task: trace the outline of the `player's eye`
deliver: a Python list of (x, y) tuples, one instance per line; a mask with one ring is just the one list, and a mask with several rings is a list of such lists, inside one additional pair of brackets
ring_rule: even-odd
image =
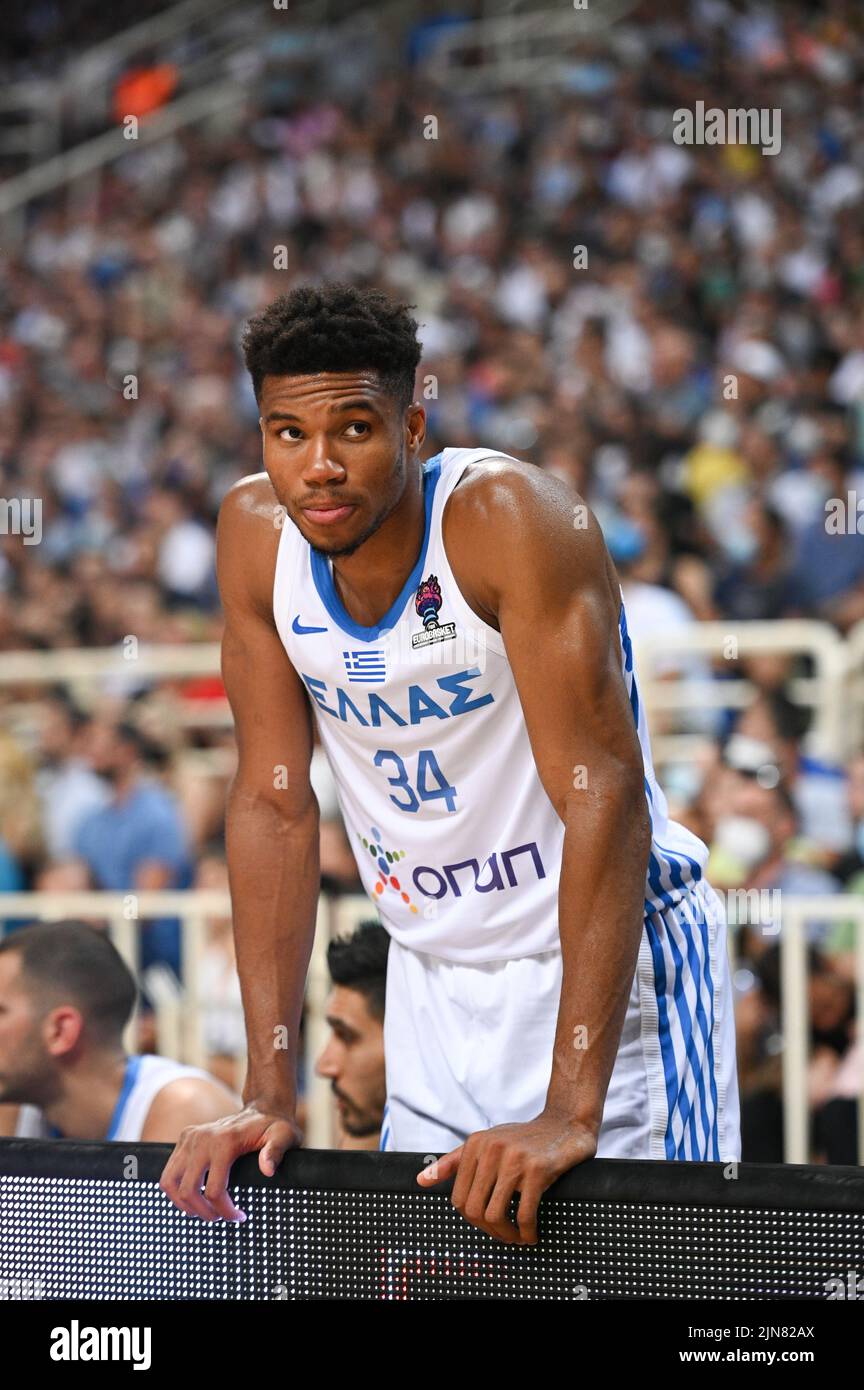
[(279, 431), (279, 436), (284, 437), (290, 431), (294, 430), (298, 436), (301, 432), (299, 427), (293, 426), (287, 426)]
[[(369, 425), (366, 421), (359, 420), (350, 423), (347, 429), (351, 430), (359, 428), (361, 431), (370, 432), (371, 427)], [(364, 437), (355, 435), (351, 437)]]

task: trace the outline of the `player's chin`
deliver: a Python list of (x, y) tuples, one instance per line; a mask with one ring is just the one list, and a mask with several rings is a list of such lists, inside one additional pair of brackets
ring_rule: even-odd
[(356, 508), (342, 519), (332, 523), (315, 523), (304, 517), (300, 525), (300, 530), (312, 548), (327, 555), (336, 557), (352, 553), (364, 538), (363, 526)]

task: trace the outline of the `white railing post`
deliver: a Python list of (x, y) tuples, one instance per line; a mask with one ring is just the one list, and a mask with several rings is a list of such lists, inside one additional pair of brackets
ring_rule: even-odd
[(185, 1001), (183, 1034), (184, 1042), (184, 1060), (190, 1065), (205, 1068), (207, 1061), (204, 1009), (204, 1001), (201, 994), (202, 965), (206, 949), (206, 917), (194, 910), (181, 919), (181, 970), (182, 988)]
[[(111, 940), (130, 971), (137, 981), (140, 971), (140, 929), (138, 920), (128, 918), (122, 910), (110, 916), (108, 929)], [(123, 1045), (128, 1053), (137, 1052), (138, 1025), (140, 1014), (139, 1000), (136, 994), (136, 1000), (129, 1020), (123, 1034)]]
[(784, 1156), (787, 1163), (807, 1163), (809, 1154), (808, 1114), (809, 1110), (807, 1090), (809, 1047), (809, 1012), (807, 992), (805, 927), (800, 903), (791, 903), (784, 896), (780, 937), (781, 969), (781, 1028), (783, 1043), (783, 1090)]
[(183, 999), (179, 982), (171, 969), (164, 965), (151, 965), (146, 973), (144, 982), (154, 1010), (158, 1052), (179, 1061), (185, 1061), (183, 1033)]
[(847, 707), (847, 717), (851, 747), (858, 748), (864, 739), (864, 620), (860, 620), (846, 633), (846, 644), (848, 668)]

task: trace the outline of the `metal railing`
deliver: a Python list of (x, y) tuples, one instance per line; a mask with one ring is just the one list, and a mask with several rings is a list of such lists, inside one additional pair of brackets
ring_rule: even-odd
[[(841, 763), (860, 746), (864, 732), (864, 622), (857, 624), (844, 639), (830, 624), (803, 619), (768, 622), (709, 622), (640, 639), (633, 637), (639, 685), (650, 723), (652, 714), (663, 710), (682, 715), (693, 710), (746, 708), (755, 690), (745, 676), (694, 681), (692, 676), (659, 680), (651, 674), (655, 659), (677, 653), (684, 657), (701, 654), (720, 659), (728, 656), (730, 640), (737, 656), (779, 654), (809, 658), (815, 671), (812, 676), (796, 676), (791, 682), (791, 696), (813, 712), (813, 726), (807, 738), (807, 751)], [(163, 645), (141, 643), (131, 656), (124, 647), (0, 653), (0, 689), (66, 682), (85, 689), (105, 680), (136, 682), (219, 674), (220, 652), (219, 643)], [(710, 739), (703, 733), (653, 731), (652, 746), (656, 765), (695, 757)], [(231, 719), (225, 700), (202, 701), (186, 711), (186, 722), (199, 726), (226, 727)]]
[[(224, 119), (258, 97), (255, 71), (260, 57), (266, 57), (268, 38), (287, 31), (309, 35), (308, 53), (322, 54), (329, 42), (351, 44), (352, 25), (374, 18), (386, 25), (390, 16), (414, 9), (408, 0), (392, 0), (373, 11), (347, 0), (293, 0), (283, 12), (271, 4), (239, 3), (235, 0), (186, 0), (164, 14), (148, 20), (84, 53), (59, 82), (57, 101), (69, 103), (71, 92), (84, 90), (104, 107), (107, 122), (110, 88), (117, 75), (117, 59), (131, 60), (137, 52), (188, 36), (201, 51), (183, 62), (181, 74), (183, 93), (140, 123), (136, 140), (130, 141), (119, 127), (106, 130), (7, 179), (0, 187), (0, 224), (5, 245), (20, 241), (26, 229), (25, 209), (35, 198), (80, 184), (97, 186), (103, 170), (116, 160), (162, 140), (183, 129), (209, 119)], [(293, 60), (282, 55), (283, 65)]]
[[(824, 622), (806, 619), (791, 619), (766, 622), (695, 622), (684, 630), (673, 629), (641, 638), (633, 634), (635, 664), (649, 720), (653, 711), (668, 710), (683, 713), (698, 709), (745, 708), (755, 692), (745, 677), (694, 681), (692, 677), (661, 681), (651, 676), (655, 659), (681, 653), (683, 657), (699, 654), (732, 661), (745, 656), (773, 654), (808, 657), (814, 664), (815, 676), (793, 678), (790, 689), (793, 698), (813, 711), (813, 724), (807, 738), (809, 752), (841, 762), (855, 747), (856, 722), (850, 718), (852, 664), (858, 657), (858, 646)], [(707, 740), (703, 734), (676, 734), (676, 753), (679, 757), (690, 745), (690, 756)], [(652, 734), (652, 747), (657, 763), (665, 762), (664, 734)], [(858, 692), (864, 702), (864, 687)]]
[(24, 172), (6, 180), (0, 188), (0, 214), (7, 238), (19, 239), (25, 225), (20, 217), (14, 217), (32, 200), (98, 172), (112, 162), (163, 139), (179, 130), (240, 105), (248, 99), (248, 85), (225, 79), (179, 98), (141, 122), (135, 142), (128, 140), (122, 128), (113, 128), (66, 152), (60, 153)]
[(508, 14), (482, 18), (443, 33), (437, 41), (424, 65), (424, 76), (444, 86), (458, 84), (461, 89), (472, 92), (491, 91), (504, 86), (533, 87), (540, 85), (567, 85), (580, 49), (591, 44), (634, 9), (636, 0), (605, 0), (601, 5), (592, 0), (582, 8), (572, 4), (555, 9), (520, 6)]
[[(71, 917), (106, 921), (112, 938), (132, 971), (138, 975), (137, 924), (151, 917), (177, 916), (181, 923), (183, 986), (177, 997), (155, 997), (160, 1050), (196, 1066), (206, 1066), (205, 1025), (206, 1000), (201, 997), (200, 972), (208, 917), (230, 918), (230, 896), (225, 892), (191, 891), (130, 894), (95, 892), (41, 892), (0, 894), (1, 917), (43, 921)], [(810, 1028), (807, 986), (805, 923), (809, 920), (854, 922), (856, 927), (856, 995), (858, 1020), (864, 1019), (864, 896), (802, 897), (783, 894), (779, 942), (781, 956), (784, 1130), (785, 1162), (805, 1163), (809, 1160), (807, 1079)], [(319, 898), (314, 942), (307, 979), (306, 998), (305, 1092), (307, 1109), (306, 1144), (317, 1148), (333, 1144), (333, 1112), (329, 1082), (315, 1075), (315, 1066), (328, 1038), (324, 1004), (330, 988), (326, 957), (327, 947), (333, 937), (350, 931), (376, 911), (366, 895), (348, 895), (336, 898), (322, 893)], [(864, 1163), (864, 1076), (858, 1114), (858, 1160)], [(125, 1039), (128, 1050), (134, 1050), (134, 1018)]]
[(0, 686), (83, 682), (94, 683), (110, 676), (128, 680), (156, 678), (177, 678), (220, 674), (220, 643), (152, 644), (142, 643), (133, 648), (135, 655), (126, 655), (123, 645), (107, 648), (73, 648), (45, 651), (6, 652), (0, 655)]
[[(246, 17), (260, 23), (261, 8), (252, 4), (238, 5), (236, 0), (182, 0), (168, 9), (144, 19), (72, 56), (53, 79), (15, 83), (0, 94), (0, 106), (20, 113), (21, 125), (5, 131), (2, 138), (5, 152), (30, 155), (30, 171), (35, 173), (49, 157), (66, 158), (60, 151), (64, 118), (73, 117), (80, 106), (104, 124), (111, 121), (111, 99), (113, 87), (124, 68), (141, 55), (175, 43), (186, 43), (201, 55), (183, 64), (183, 80), (186, 93), (213, 76), (212, 70), (237, 44)], [(39, 180), (28, 182), (25, 173), (8, 182), (19, 189), (45, 189)]]

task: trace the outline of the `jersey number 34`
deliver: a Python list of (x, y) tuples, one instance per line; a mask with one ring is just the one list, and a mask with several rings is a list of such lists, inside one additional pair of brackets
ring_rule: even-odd
[(448, 812), (455, 812), (456, 788), (447, 781), (432, 750), (422, 749), (418, 752), (416, 783), (412, 785), (404, 761), (395, 751), (383, 749), (374, 754), (374, 765), (381, 768), (388, 760), (395, 764), (397, 770), (396, 775), (388, 777), (389, 784), (402, 790), (404, 798), (391, 793), (390, 798), (395, 805), (406, 812), (418, 812), (422, 802), (444, 799)]

